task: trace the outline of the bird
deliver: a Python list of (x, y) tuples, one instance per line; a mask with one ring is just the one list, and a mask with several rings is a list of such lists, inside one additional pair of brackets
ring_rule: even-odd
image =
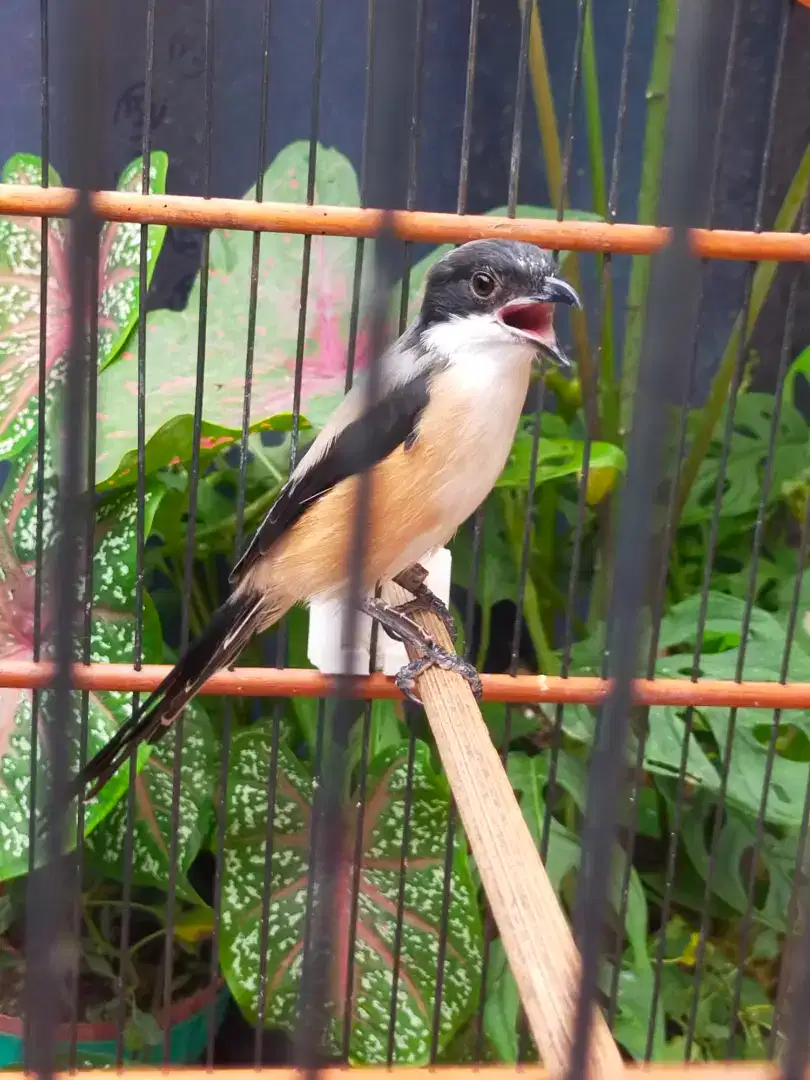
[[(441, 256), (429, 270), (418, 316), (378, 360), (376, 401), (366, 409), (366, 372), (356, 380), (300, 460), (230, 573), (231, 593), (158, 687), (75, 777), (69, 792), (89, 802), (143, 742), (156, 743), (212, 673), (231, 665), (253, 636), (269, 628), (296, 604), (347, 596), (355, 506), (362, 470), (371, 472), (371, 496), (367, 521), (360, 609), (377, 621), (390, 636), (414, 647), (418, 655), (394, 677), (401, 692), (416, 702), (415, 679), (431, 665), (460, 673), (480, 698), (481, 680), (472, 665), (439, 645), (410, 617), (419, 609), (437, 612), (455, 636), (453, 619), (445, 605), (427, 588), (422, 560), (444, 546), (490, 493), (508, 459), (534, 367), (550, 363), (564, 370), (572, 367), (556, 336), (553, 317), (558, 304), (583, 307), (577, 291), (561, 277), (552, 253), (526, 241), (498, 239), (469, 241)], [(392, 579), (414, 598), (394, 608), (374, 594), (376, 583)]]

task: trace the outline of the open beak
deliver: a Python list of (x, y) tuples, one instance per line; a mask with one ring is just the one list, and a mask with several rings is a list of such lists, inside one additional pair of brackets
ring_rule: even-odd
[(571, 363), (560, 347), (553, 326), (554, 305), (561, 302), (582, 309), (580, 297), (574, 289), (563, 280), (549, 276), (545, 280), (542, 289), (535, 295), (510, 301), (498, 311), (498, 319), (512, 331), (536, 344), (539, 352), (562, 369), (571, 369)]

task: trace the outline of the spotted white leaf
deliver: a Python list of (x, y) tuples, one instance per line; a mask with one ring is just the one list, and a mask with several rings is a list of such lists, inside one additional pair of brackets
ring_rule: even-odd
[[(338, 1048), (342, 1038), (348, 971), (352, 970), (350, 1060), (355, 1063), (382, 1063), (386, 1061), (396, 952), (401, 850), (407, 798), (408, 746), (400, 744), (385, 751), (370, 764), (362, 827), (362, 852), (353, 965), (349, 964), (348, 948), (352, 908), (353, 857), (358, 826), (356, 800), (346, 806), (335, 904), (336, 958), (331, 978), (332, 1038)], [(410, 810), (410, 837), (405, 875), (393, 1058), (396, 1064), (420, 1064), (428, 1060), (434, 1014), (441, 929), (449, 793), (446, 783), (431, 770), (428, 746), (416, 743)], [(237, 735), (232, 748), (225, 844), (220, 961), (231, 991), (245, 1015), (255, 1022), (258, 1018), (267, 826), (267, 775), (270, 759), (271, 731), (261, 723)], [(297, 1012), (309, 878), (308, 861), (313, 780), (301, 763), (282, 745), (276, 783), (266, 954), (266, 989), (263, 1022), (269, 1026), (292, 1027)], [(439, 1032), (442, 1047), (474, 1009), (481, 963), (482, 943), (480, 920), (463, 839), (457, 831), (452, 870)]]
[[(50, 408), (62, 383), (64, 360), (70, 342), (71, 326), (68, 255), (64, 223), (52, 218), (44, 225), (40, 217), (0, 217), (0, 459), (12, 458), (28, 447), (36, 438), (41, 368), (45, 379), (46, 409)], [(138, 317), (140, 232), (139, 224), (110, 222), (102, 228), (100, 239), (97, 310), (98, 314), (98, 367), (109, 362), (129, 334)], [(22, 185), (41, 184), (42, 161), (34, 155), (18, 154), (9, 159), (2, 172), (2, 183)], [(167, 155), (157, 151), (152, 155), (150, 188), (157, 193), (165, 190)], [(152, 271), (165, 234), (164, 226), (149, 226), (148, 234), (147, 280), (151, 280)], [(141, 162), (137, 160), (124, 171), (119, 182), (119, 190), (140, 190)], [(53, 169), (48, 177), (51, 185), (62, 183)], [(44, 314), (41, 302), (43, 293), (47, 300)]]

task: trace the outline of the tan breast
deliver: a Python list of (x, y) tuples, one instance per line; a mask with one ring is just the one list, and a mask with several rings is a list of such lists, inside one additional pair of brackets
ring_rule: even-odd
[[(372, 470), (372, 499), (366, 534), (365, 583), (369, 589), (381, 578), (393, 576), (431, 549), (443, 545), (487, 496), (506, 462), (528, 386), (530, 364), (517, 377), (477, 380), (459, 390), (458, 375), (441, 374), (432, 385), (430, 402), (422, 418), (414, 445), (406, 451), (402, 445)], [(313, 504), (249, 576), (257, 587), (283, 594), (286, 605), (345, 589), (359, 478), (345, 480)]]

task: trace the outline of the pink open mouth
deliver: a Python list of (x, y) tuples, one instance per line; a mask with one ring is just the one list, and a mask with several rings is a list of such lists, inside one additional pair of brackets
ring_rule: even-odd
[(499, 310), (498, 315), (503, 324), (510, 328), (541, 344), (557, 343), (553, 328), (553, 304), (529, 299), (512, 301)]

